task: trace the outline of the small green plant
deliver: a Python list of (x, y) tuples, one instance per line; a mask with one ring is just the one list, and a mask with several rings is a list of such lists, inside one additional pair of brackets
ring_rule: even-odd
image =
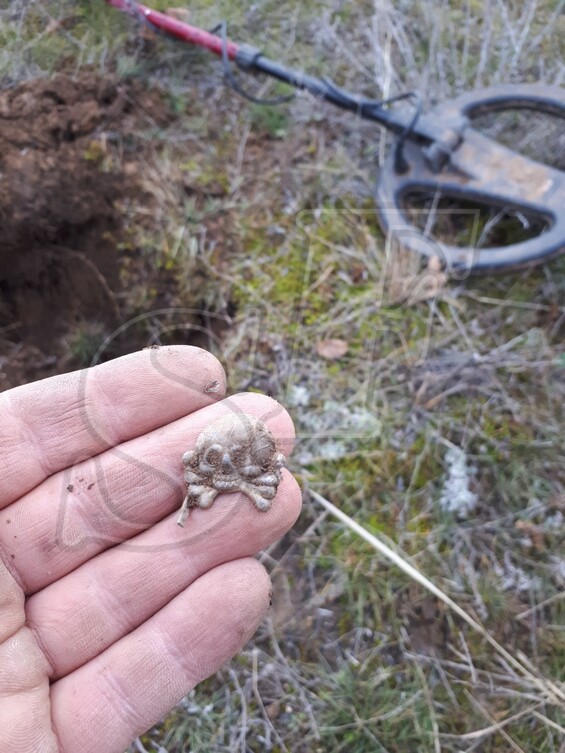
[(94, 322), (83, 322), (75, 327), (65, 338), (66, 345), (68, 349), (68, 355), (69, 365), (74, 368), (80, 368), (87, 367), (93, 364), (100, 348), (103, 344), (108, 334), (107, 328), (103, 324)]
[(287, 135), (288, 121), (288, 112), (284, 106), (268, 106), (256, 104), (251, 104), (250, 109), (251, 121), (253, 129), (256, 133), (262, 134), (274, 139), (282, 139)]

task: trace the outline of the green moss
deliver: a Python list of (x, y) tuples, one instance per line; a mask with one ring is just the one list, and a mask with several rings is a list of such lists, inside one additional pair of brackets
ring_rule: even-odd
[[(282, 139), (286, 136), (288, 124), (288, 108), (283, 105), (275, 106), (269, 106), (254, 104), (250, 106), (250, 112), (252, 127), (253, 131), (257, 133), (273, 139)], [(282, 95), (279, 93), (269, 92), (269, 98), (273, 98)], [(285, 89), (283, 96), (288, 95), (288, 90)]]
[(83, 368), (92, 365), (95, 357), (98, 353), (99, 349), (104, 342), (108, 334), (107, 329), (104, 325), (97, 323), (85, 322), (76, 326), (74, 330), (69, 333), (66, 338), (66, 342), (69, 350), (70, 364), (75, 368)]

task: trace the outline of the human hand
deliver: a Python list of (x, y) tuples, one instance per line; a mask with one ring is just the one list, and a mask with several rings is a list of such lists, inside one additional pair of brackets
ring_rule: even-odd
[(270, 511), (261, 512), (241, 493), (219, 497), (209, 510), (193, 509), (185, 529), (175, 524), (183, 494), (181, 457), (212, 419), (234, 410), (258, 417), (268, 425), (284, 455), (289, 455), (294, 433), (290, 418), (277, 402), (260, 395), (244, 394), (221, 400), (226, 385), (222, 368), (213, 356), (196, 348), (180, 346), (146, 350), (90, 369), (41, 381), (0, 394), (0, 753), (118, 753), (168, 711), (200, 681), (214, 672), (251, 637), (269, 606), (269, 576), (251, 556), (278, 538), (293, 524), (300, 510), (300, 490), (286, 469)]

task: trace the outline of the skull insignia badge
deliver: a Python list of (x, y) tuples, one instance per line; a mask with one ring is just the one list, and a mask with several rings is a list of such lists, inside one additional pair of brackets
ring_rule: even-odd
[(259, 511), (268, 511), (281, 479), (281, 470), (285, 463), (285, 458), (277, 449), (274, 438), (263, 422), (255, 418), (241, 414), (229, 414), (218, 419), (208, 426), (198, 437), (194, 449), (185, 453), (182, 458), (185, 480), (187, 484), (187, 493), (182, 505), (177, 522), (181, 528), (185, 523), (191, 507), (209, 508), (219, 493), (241, 492), (250, 498)]

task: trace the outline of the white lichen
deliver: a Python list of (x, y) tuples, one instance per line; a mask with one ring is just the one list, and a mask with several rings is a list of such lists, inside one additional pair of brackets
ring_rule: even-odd
[(556, 532), (562, 532), (565, 528), (565, 519), (563, 514), (559, 509), (552, 514), (546, 517), (543, 526), (544, 530), (551, 533)]
[(475, 510), (478, 500), (476, 495), (470, 490), (470, 482), (475, 469), (468, 467), (466, 454), (461, 448), (450, 444), (445, 454), (444, 460), (447, 467), (447, 476), (444, 483), (439, 502), (441, 509), (456, 515), (459, 519), (466, 519)]
[(299, 384), (297, 385), (291, 385), (288, 391), (287, 402), (290, 407), (308, 407), (310, 404), (311, 397), (309, 389), (304, 385)]
[(506, 553), (503, 565), (496, 565), (494, 568), (495, 574), (499, 577), (501, 590), (506, 591), (511, 590), (517, 592), (527, 592), (541, 588), (541, 580), (536, 576), (532, 576), (527, 573), (521, 568), (517, 566), (511, 561), (509, 553)]

